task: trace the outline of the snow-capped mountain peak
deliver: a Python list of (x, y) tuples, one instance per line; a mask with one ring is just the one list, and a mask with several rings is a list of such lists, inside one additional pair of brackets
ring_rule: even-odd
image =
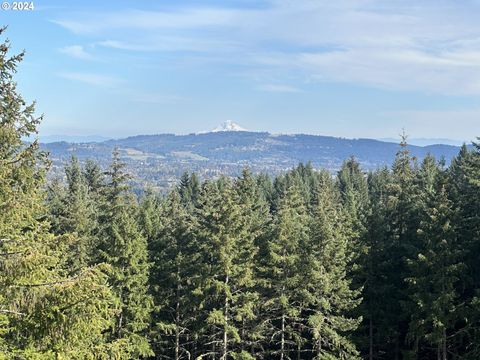
[(211, 131), (213, 132), (217, 132), (234, 131), (248, 131), (239, 125), (231, 120), (227, 120)]

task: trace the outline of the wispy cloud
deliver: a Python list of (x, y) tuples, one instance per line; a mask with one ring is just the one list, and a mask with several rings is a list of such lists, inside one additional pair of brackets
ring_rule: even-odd
[(172, 35), (168, 36), (158, 35), (149, 35), (151, 36), (126, 41), (122, 40), (107, 40), (99, 41), (97, 44), (103, 47), (121, 50), (146, 52), (155, 51), (181, 51), (204, 52), (211, 52), (220, 49), (224, 52), (229, 49), (231, 50), (236, 48), (236, 43), (225, 41), (220, 41), (213, 39), (207, 39), (193, 35), (181, 36)]
[(67, 46), (59, 49), (60, 52), (67, 55), (78, 59), (85, 60), (94, 60), (94, 56), (89, 53), (85, 50), (83, 46), (79, 45), (73, 45), (71, 46)]
[[(477, 16), (480, 6), (479, 2), (467, 4), (452, 0), (434, 1), (397, 0), (388, 2), (377, 0), (338, 0), (334, 2), (303, 0), (291, 1), (270, 0), (265, 7), (252, 9), (243, 7), (192, 7), (178, 6), (168, 11), (150, 11), (130, 10), (92, 14), (78, 14), (53, 21), (73, 33), (95, 36), (100, 44), (105, 47), (130, 51), (201, 51), (206, 59), (211, 58), (228, 66), (243, 61), (243, 66), (260, 71), (278, 69), (276, 79), (251, 80), (257, 83), (284, 83), (288, 79), (340, 82), (387, 89), (456, 95), (480, 95), (480, 24)], [(259, 85), (265, 91), (290, 91), (280, 85)], [(68, 50), (80, 56), (82, 48)]]
[(391, 49), (387, 51), (380, 49), (354, 49), (324, 53), (307, 53), (297, 54), (295, 62), (298, 67), (319, 81), (330, 81), (354, 83), (395, 90), (415, 90), (430, 93), (438, 93), (450, 95), (471, 95), (480, 94), (480, 63), (471, 62), (471, 55), (464, 56), (461, 52), (432, 54), (424, 50), (398, 49)]
[(91, 73), (71, 72), (62, 72), (57, 75), (63, 78), (70, 80), (77, 81), (87, 84), (95, 86), (108, 87), (112, 87), (122, 84), (123, 80), (117, 77), (109, 76), (98, 74)]
[(93, 14), (82, 14), (80, 18), (53, 20), (51, 21), (75, 33), (82, 34), (91, 34), (114, 29), (147, 29), (149, 30), (171, 28), (169, 29), (179, 29), (218, 26), (224, 26), (236, 22), (234, 18), (238, 11), (219, 8), (192, 8), (190, 9), (182, 9), (170, 12), (130, 10), (92, 15)]
[(112, 40), (106, 40), (98, 42), (98, 45), (105, 47), (116, 49), (125, 50), (142, 51), (146, 51), (150, 50), (150, 47), (147, 47), (135, 44), (124, 42), (126, 41)]
[(179, 103), (185, 100), (181, 97), (156, 93), (136, 93), (131, 96), (132, 100), (136, 102), (148, 104), (166, 104)]
[(379, 136), (381, 132), (393, 134), (401, 127), (405, 128), (407, 132), (414, 128), (414, 137), (423, 137), (427, 138), (432, 136), (436, 129), (448, 129), (448, 134), (445, 134), (451, 139), (456, 139), (468, 142), (476, 140), (475, 138), (480, 132), (480, 107), (466, 110), (462, 109), (454, 110), (412, 110), (392, 111), (381, 114), (384, 119), (385, 127), (380, 127)]
[(279, 84), (266, 84), (258, 87), (259, 90), (268, 92), (287, 93), (297, 93), (302, 91), (298, 88), (292, 86)]

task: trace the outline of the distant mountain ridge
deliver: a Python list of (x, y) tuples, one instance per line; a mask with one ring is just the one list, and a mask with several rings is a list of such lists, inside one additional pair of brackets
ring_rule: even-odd
[[(443, 145), (448, 145), (461, 146), (465, 141), (458, 140), (445, 138), (409, 138), (408, 140), (409, 144), (419, 146), (425, 146), (442, 144)], [(388, 142), (397, 142), (397, 139), (391, 138), (381, 138), (377, 140)]]
[[(366, 171), (391, 165), (399, 148), (399, 144), (370, 139), (349, 139), (326, 136), (301, 134), (289, 135), (276, 135), (265, 132), (233, 131), (216, 131), (205, 133), (182, 135), (166, 134), (134, 136), (122, 139), (114, 139), (100, 142), (75, 144), (64, 142), (42, 144), (43, 148), (50, 152), (55, 171), (59, 171), (65, 161), (74, 153), (81, 161), (90, 158), (95, 159), (103, 166), (108, 166), (113, 148), (118, 148), (130, 171), (141, 185), (147, 184), (165, 188), (175, 183), (184, 171), (194, 171), (204, 178), (213, 178), (223, 174), (236, 177), (246, 165), (254, 172), (264, 172), (276, 174), (286, 171), (301, 162), (311, 162), (315, 168), (324, 168), (332, 172), (336, 172), (347, 157), (354, 156)], [(443, 157), (448, 163), (459, 151), (459, 146), (441, 145), (409, 146), (412, 156), (421, 161), (428, 153), (439, 159)]]
[(98, 135), (62, 135), (47, 135), (46, 136), (40, 135), (39, 138), (40, 142), (45, 143), (62, 142), (62, 141), (66, 142), (75, 143), (82, 143), (99, 142), (106, 141), (111, 139), (111, 137), (107, 137)]

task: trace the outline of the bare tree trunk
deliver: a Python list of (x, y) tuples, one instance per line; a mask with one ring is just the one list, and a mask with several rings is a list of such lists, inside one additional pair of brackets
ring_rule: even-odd
[(193, 341), (193, 357), (196, 358), (198, 357), (198, 341), (194, 336)]
[(123, 311), (121, 311), (118, 317), (117, 330), (117, 334), (116, 334), (118, 338), (121, 338), (122, 333), (123, 321)]
[(215, 360), (216, 358), (216, 341), (213, 341), (212, 344), (212, 359)]
[(320, 358), (322, 349), (321, 341), (321, 337), (319, 337), (319, 339), (317, 341), (317, 357)]
[[(224, 312), (224, 321), (223, 342), (223, 348), (221, 360), (227, 360), (228, 346), (228, 313), (229, 309), (228, 308), (229, 304), (227, 295), (225, 293)], [(229, 281), (229, 277), (227, 274), (225, 280), (225, 285), (227, 286)]]
[[(445, 323), (442, 330), (442, 360), (447, 360), (447, 353), (446, 334), (446, 321)], [(443, 264), (442, 283), (442, 293), (445, 293), (445, 259), (444, 259)]]
[(282, 313), (281, 328), (281, 347), (280, 360), (284, 360), (285, 342), (285, 315), (286, 314)]
[(179, 328), (177, 324), (176, 326), (175, 343), (175, 360), (179, 360), (179, 337), (180, 339), (179, 332)]
[(246, 335), (245, 328), (246, 327), (245, 322), (245, 318), (242, 319), (241, 337), (241, 342), (240, 347), (241, 351), (244, 351), (245, 349), (245, 344), (246, 338), (245, 340)]
[[(282, 307), (281, 329), (281, 347), (280, 360), (284, 360), (285, 346), (285, 324), (286, 320), (285, 315), (285, 311)], [(282, 296), (285, 295), (285, 290), (286, 274), (285, 263), (283, 263), (282, 270), (283, 274), (284, 282), (282, 286), (282, 293), (281, 291)], [(283, 259), (286, 255), (286, 251), (284, 247), (282, 254)]]
[[(122, 334), (123, 322), (123, 307), (122, 307), (118, 316), (118, 320), (117, 324), (116, 335), (118, 338), (121, 338)], [(123, 290), (124, 289), (120, 288), (120, 292), (119, 297), (121, 305), (123, 302)], [(122, 271), (123, 273), (123, 268)]]
[[(176, 298), (176, 306), (175, 323), (176, 327), (175, 328), (175, 360), (179, 360), (180, 344), (180, 311), (179, 290), (179, 285), (177, 281)], [(177, 270), (177, 274), (178, 276), (178, 272)]]

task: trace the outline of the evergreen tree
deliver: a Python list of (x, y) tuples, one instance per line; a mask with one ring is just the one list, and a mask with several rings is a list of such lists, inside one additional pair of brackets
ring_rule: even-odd
[(365, 251), (359, 256), (360, 272), (357, 276), (357, 283), (360, 283), (359, 279), (363, 280), (364, 287), (363, 292), (363, 301), (359, 308), (359, 313), (363, 316), (364, 322), (360, 329), (357, 340), (358, 346), (363, 349), (366, 358), (370, 360), (383, 358), (386, 351), (385, 344), (391, 344), (396, 330), (391, 328), (392, 308), (388, 295), (392, 291), (391, 285), (385, 275), (389, 268), (391, 256), (388, 252), (390, 245), (388, 236), (389, 226), (387, 221), (388, 207), (388, 195), (387, 191), (391, 178), (389, 170), (385, 168), (369, 174), (368, 181), (370, 201), (366, 221), (366, 231), (364, 238)]
[(197, 267), (199, 263), (198, 246), (196, 242), (194, 233), (195, 223), (194, 219), (182, 203), (179, 193), (174, 190), (169, 194), (161, 212), (162, 220), (162, 226), (149, 244), (152, 266), (150, 278), (150, 285), (155, 304), (155, 310), (153, 316), (154, 329), (157, 333), (154, 349), (157, 355), (174, 359), (188, 359), (192, 357), (192, 344), (194, 340), (194, 324), (197, 306), (193, 292), (199, 275)]
[(317, 188), (313, 216), (310, 227), (310, 235), (301, 247), (303, 263), (302, 274), (302, 285), (298, 290), (303, 293), (304, 303), (302, 307), (302, 312), (306, 318), (306, 327), (311, 332), (313, 339), (312, 351), (316, 354), (315, 359), (358, 359), (359, 354), (351, 340), (347, 337), (347, 333), (357, 328), (361, 319), (350, 318), (349, 314), (360, 304), (360, 291), (352, 289), (351, 280), (348, 275), (348, 269), (351, 264), (353, 253), (349, 251), (348, 240), (348, 228), (349, 224), (345, 219), (335, 194), (335, 190), (329, 177), (324, 176), (326, 181)]
[(415, 307), (410, 324), (410, 336), (416, 345), (415, 352), (422, 358), (427, 358), (428, 350), (422, 349), (422, 341), (434, 347), (438, 359), (444, 360), (448, 359), (449, 347), (447, 337), (455, 326), (455, 321), (458, 317), (458, 296), (456, 292), (456, 284), (459, 278), (459, 251), (454, 230), (451, 223), (452, 211), (452, 205), (448, 198), (444, 184), (440, 184), (439, 189), (431, 194), (419, 230), (419, 242), (416, 257), (410, 259), (409, 263), (412, 273), (408, 281), (412, 290), (410, 294)]
[(97, 195), (101, 192), (102, 188), (105, 184), (104, 183), (104, 175), (99, 165), (94, 161), (90, 159), (87, 159), (82, 170), (82, 174), (85, 182), (88, 188), (89, 193), (93, 196), (93, 195)]
[(271, 236), (269, 242), (264, 276), (265, 288), (265, 297), (262, 310), (266, 327), (266, 336), (270, 341), (264, 352), (264, 357), (273, 356), (281, 360), (289, 359), (305, 344), (302, 337), (301, 318), (302, 289), (306, 284), (302, 283), (302, 276), (301, 271), (302, 267), (301, 246), (308, 242), (309, 224), (310, 220), (304, 200), (298, 187), (292, 184), (279, 200), (277, 211), (274, 217)]
[(417, 181), (419, 188), (420, 196), (424, 198), (421, 201), (422, 204), (426, 204), (430, 195), (436, 192), (437, 188), (438, 178), (440, 174), (441, 170), (434, 157), (430, 154), (425, 157), (417, 174)]
[(147, 189), (144, 197), (142, 198), (139, 211), (139, 221), (138, 219), (139, 226), (147, 241), (149, 253), (153, 251), (150, 247), (158, 236), (158, 233), (163, 230), (162, 211), (163, 200), (159, 195), (154, 193), (151, 189)]
[(267, 239), (267, 229), (271, 220), (269, 212), (269, 206), (256, 180), (249, 169), (243, 169), (241, 177), (235, 180), (234, 188), (236, 201), (240, 208), (240, 218), (242, 231), (235, 247), (235, 261), (241, 264), (238, 282), (234, 289), (238, 295), (235, 300), (239, 309), (235, 320), (239, 327), (240, 343), (236, 352), (238, 358), (249, 358), (261, 349), (261, 343), (263, 339), (263, 329), (261, 325), (260, 287), (259, 280), (260, 276), (259, 269), (262, 253), (260, 252)]
[(406, 135), (403, 135), (399, 150), (392, 167), (392, 180), (388, 186), (387, 215), (385, 221), (390, 225), (387, 232), (386, 254), (391, 254), (385, 270), (386, 283), (390, 285), (386, 294), (389, 304), (388, 316), (390, 320), (389, 326), (394, 335), (388, 351), (394, 359), (398, 359), (410, 352), (411, 348), (406, 340), (411, 309), (408, 300), (408, 290), (405, 280), (411, 275), (405, 261), (411, 257), (416, 245), (419, 220), (418, 212), (420, 208), (418, 194), (418, 188), (414, 181), (418, 170), (415, 160), (410, 155), (406, 141)]
[(67, 186), (62, 203), (61, 215), (55, 214), (55, 222), (61, 221), (56, 229), (56, 233), (72, 233), (76, 235), (76, 241), (70, 245), (68, 262), (72, 273), (74, 273), (87, 265), (91, 264), (92, 248), (95, 239), (94, 235), (97, 225), (97, 214), (98, 210), (94, 198), (90, 193), (89, 188), (77, 158), (73, 156), (70, 161), (66, 166), (65, 170)]
[(105, 266), (100, 266), (82, 269), (74, 276), (68, 277), (65, 262), (69, 245), (76, 240), (74, 235), (56, 236), (50, 233), (47, 211), (44, 205), (45, 195), (44, 187), (47, 164), (45, 154), (39, 151), (38, 142), (24, 143), (23, 138), (33, 136), (41, 119), (34, 116), (34, 104), (28, 106), (17, 92), (13, 76), (24, 54), (8, 57), (9, 43), (0, 44), (0, 250), (0, 352), (5, 359), (29, 359), (33, 358), (44, 359), (64, 358), (79, 359), (99, 357), (106, 353), (107, 346), (101, 333), (108, 327), (113, 307), (111, 293), (105, 282)]
[(112, 342), (122, 350), (125, 358), (137, 358), (153, 354), (146, 335), (146, 330), (150, 322), (152, 303), (148, 290), (149, 266), (146, 239), (139, 229), (137, 221), (137, 206), (133, 198), (127, 193), (128, 187), (127, 181), (129, 177), (123, 170), (124, 165), (120, 160), (119, 153), (116, 149), (113, 154), (113, 159), (110, 169), (107, 174), (109, 178), (105, 191), (100, 219), (99, 246), (99, 261), (104, 262), (112, 267), (109, 276), (109, 282), (119, 302), (119, 307), (109, 335)]
[(198, 225), (198, 238), (203, 259), (202, 273), (203, 277), (199, 291), (202, 295), (201, 306), (204, 310), (205, 328), (201, 331), (206, 344), (209, 344), (209, 349), (204, 349), (201, 358), (215, 358), (218, 354), (220, 359), (225, 360), (230, 357), (241, 358), (251, 358), (246, 351), (237, 353), (235, 347), (241, 340), (241, 324), (252, 317), (252, 307), (257, 295), (253, 291), (253, 263), (256, 253), (252, 235), (243, 225), (242, 208), (239, 204), (232, 183), (226, 179), (220, 179), (217, 183), (207, 182), (204, 186), (200, 195), (197, 213)]
[(273, 201), (274, 192), (274, 188), (273, 183), (271, 178), (268, 174), (264, 173), (262, 173), (258, 175), (257, 174), (256, 179), (257, 185), (262, 196), (267, 202), (270, 206), (272, 205)]
[(368, 192), (368, 186), (366, 178), (361, 169), (359, 163), (352, 157), (344, 162), (341, 169), (338, 173), (337, 178), (337, 185), (340, 192), (342, 204), (348, 213), (351, 220), (355, 235), (358, 238), (362, 236), (365, 230), (365, 224), (366, 210), (368, 206), (369, 199)]
[(474, 144), (474, 151), (469, 151), (465, 145), (461, 149), (458, 156), (453, 160), (449, 170), (449, 196), (453, 203), (454, 213), (452, 223), (458, 240), (458, 247), (462, 250), (461, 259), (465, 267), (460, 276), (461, 283), (458, 289), (461, 299), (465, 306), (462, 318), (464, 319), (463, 324), (459, 325), (454, 338), (457, 343), (457, 353), (466, 359), (476, 359), (480, 354), (480, 349), (478, 345), (480, 338), (480, 313), (479, 308), (480, 300), (480, 267), (478, 263), (478, 255), (480, 251), (480, 205), (478, 199), (480, 195), (480, 149), (478, 144)]
[(189, 206), (189, 207), (193, 207), (196, 203), (201, 190), (200, 185), (199, 179), (195, 173), (189, 174), (188, 172), (184, 172), (180, 179), (180, 183), (178, 187), (178, 191), (183, 203)]

